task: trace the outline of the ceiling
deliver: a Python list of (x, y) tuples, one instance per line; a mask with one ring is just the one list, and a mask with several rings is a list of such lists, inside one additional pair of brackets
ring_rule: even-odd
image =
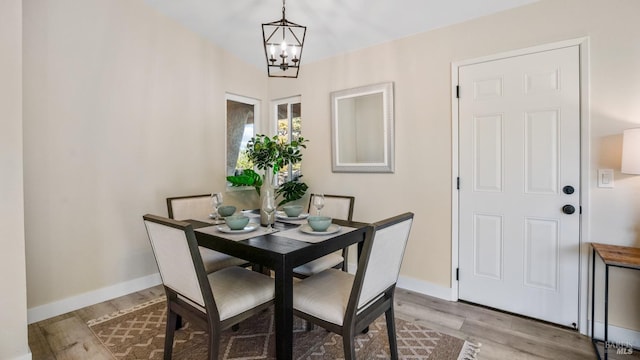
[[(539, 1), (537, 0), (331, 0), (290, 0), (286, 2), (286, 19), (307, 27), (302, 64), (313, 62), (329, 57), (457, 23)], [(248, 63), (266, 69), (263, 49), (261, 24), (278, 20), (282, 17), (282, 0), (144, 0), (147, 4), (191, 30), (203, 36), (218, 46), (234, 54)]]

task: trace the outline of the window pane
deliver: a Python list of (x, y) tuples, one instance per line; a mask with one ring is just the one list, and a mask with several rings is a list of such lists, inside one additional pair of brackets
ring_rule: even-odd
[(227, 100), (227, 175), (237, 175), (241, 170), (253, 168), (253, 164), (249, 160), (246, 155), (246, 146), (248, 141), (254, 134), (254, 105), (230, 100)]
[[(290, 142), (298, 139), (301, 135), (301, 103), (282, 103), (276, 105), (277, 127), (277, 134), (280, 140), (286, 142)], [(278, 182), (282, 183), (300, 175), (301, 164), (299, 163), (292, 166), (287, 166), (279, 170), (278, 178)]]
[[(295, 103), (291, 105), (291, 140), (297, 140), (302, 134), (302, 128), (301, 107), (301, 103)], [(300, 163), (294, 164), (290, 175), (294, 178), (301, 175), (301, 161)]]

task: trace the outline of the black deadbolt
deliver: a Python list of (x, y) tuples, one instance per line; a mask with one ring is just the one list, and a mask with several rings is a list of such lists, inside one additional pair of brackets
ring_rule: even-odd
[(571, 205), (564, 205), (562, 208), (563, 213), (568, 214), (573, 214), (575, 211), (575, 207)]
[(568, 185), (563, 187), (563, 191), (564, 193), (569, 195), (574, 193), (574, 188), (572, 186)]

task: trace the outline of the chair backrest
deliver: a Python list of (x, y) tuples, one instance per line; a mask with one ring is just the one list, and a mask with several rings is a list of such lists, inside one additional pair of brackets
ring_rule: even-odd
[[(324, 206), (321, 210), (321, 214), (327, 216), (337, 219), (351, 221), (352, 219), (355, 199), (353, 196), (333, 195), (324, 195)], [(315, 210), (312, 205), (315, 194), (310, 194), (310, 200), (308, 210), (310, 212)]]
[(168, 217), (172, 219), (182, 220), (191, 219), (202, 219), (207, 218), (212, 211), (211, 194), (205, 194), (201, 195), (194, 195), (174, 197), (170, 197), (166, 199), (167, 203)]
[(193, 230), (190, 224), (148, 214), (143, 216), (144, 222), (156, 261), (159, 269), (163, 284), (175, 292), (187, 298), (200, 306), (205, 307), (205, 302), (203, 293), (202, 280), (206, 281), (206, 275)]
[(405, 250), (413, 220), (414, 213), (405, 213), (373, 224), (373, 230), (365, 242), (362, 255), (358, 267), (354, 288), (359, 287), (357, 309), (361, 308), (377, 298), (382, 293), (397, 282)]

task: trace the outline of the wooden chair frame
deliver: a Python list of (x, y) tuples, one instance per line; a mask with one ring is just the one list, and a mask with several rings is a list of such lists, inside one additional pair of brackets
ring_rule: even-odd
[[(323, 198), (334, 198), (345, 199), (349, 200), (349, 209), (347, 218), (342, 220), (352, 221), (353, 212), (354, 208), (355, 197), (351, 196), (337, 195), (329, 195), (325, 194)], [(342, 251), (342, 256), (344, 260), (341, 264), (336, 265), (335, 268), (341, 269), (346, 272), (348, 271), (348, 247), (344, 247)], [(308, 208), (307, 212), (310, 213), (312, 206), (312, 198), (317, 194), (311, 193), (309, 200)], [(303, 278), (308, 277), (303, 274), (294, 273), (294, 277)]]
[(369, 303), (363, 306), (364, 310), (359, 312), (358, 304), (363, 286), (364, 277), (369, 265), (369, 261), (375, 239), (376, 232), (388, 227), (414, 218), (414, 213), (405, 213), (373, 224), (367, 232), (350, 296), (342, 326), (337, 325), (300, 311), (294, 309), (294, 314), (297, 316), (342, 336), (346, 360), (355, 360), (354, 338), (364, 330), (381, 315), (385, 314), (391, 356), (392, 360), (398, 359), (396, 333), (394, 313), (394, 295), (396, 284), (390, 286)]
[(148, 214), (143, 216), (143, 220), (171, 227), (184, 231), (195, 268), (198, 281), (205, 305), (204, 312), (182, 297), (183, 295), (164, 285), (167, 301), (167, 320), (164, 350), (164, 360), (170, 360), (172, 355), (174, 334), (178, 324), (179, 318), (184, 318), (207, 330), (208, 334), (208, 358), (212, 360), (217, 359), (220, 345), (220, 335), (222, 331), (268, 308), (273, 304), (272, 300), (234, 316), (221, 321), (200, 253), (192, 226), (188, 223), (165, 218), (154, 215)]
[(202, 194), (200, 195), (190, 195), (184, 196), (170, 197), (166, 198), (166, 201), (168, 213), (168, 217), (171, 219), (175, 219), (173, 212), (173, 203), (172, 205), (173, 200), (187, 199), (194, 198), (206, 197), (211, 198), (211, 194)]

